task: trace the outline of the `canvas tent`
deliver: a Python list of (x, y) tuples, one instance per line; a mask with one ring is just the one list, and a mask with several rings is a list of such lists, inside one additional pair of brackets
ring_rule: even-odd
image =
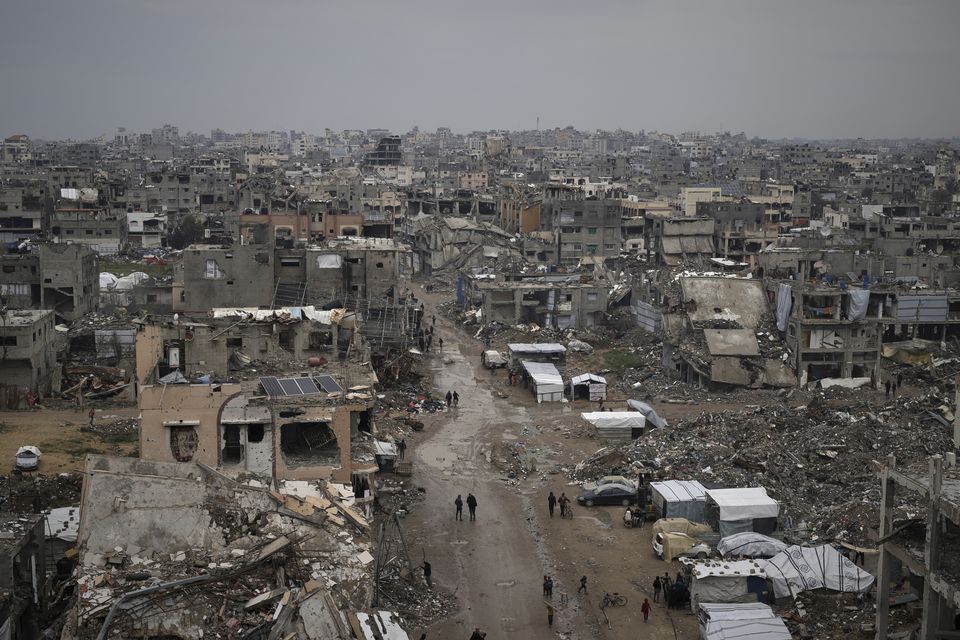
[(769, 605), (757, 602), (750, 603), (700, 603), (697, 611), (701, 640), (790, 640), (792, 636), (781, 618), (775, 615)]
[(767, 495), (766, 490), (762, 487), (751, 487), (747, 488), (717, 489), (707, 490), (705, 504), (706, 522), (715, 528), (723, 538), (736, 533), (751, 531), (766, 534), (772, 533), (776, 528), (776, 522), (779, 511), (779, 504)]
[(705, 522), (704, 511), (705, 487), (697, 481), (666, 480), (666, 481), (650, 483), (651, 491), (651, 496), (655, 511), (660, 518), (685, 518), (694, 522)]
[(597, 429), (597, 437), (606, 441), (626, 441), (642, 436), (645, 425), (645, 419), (643, 415), (636, 412), (610, 411), (603, 412), (585, 412), (580, 415)]
[(587, 373), (582, 375), (574, 376), (570, 382), (570, 395), (571, 399), (587, 399), (593, 401), (597, 401), (606, 399), (607, 391), (607, 384), (605, 378), (593, 374)]
[(766, 571), (772, 583), (776, 597), (784, 597), (796, 592), (824, 588), (844, 592), (863, 592), (868, 591), (876, 578), (856, 565), (831, 546), (805, 547), (794, 545), (786, 549), (766, 562)]
[(633, 411), (637, 411), (643, 414), (649, 424), (656, 428), (662, 428), (668, 426), (668, 422), (657, 414), (657, 413), (649, 404), (631, 399), (627, 401), (628, 408)]
[(523, 361), (522, 366), (525, 372), (525, 376), (531, 383), (538, 403), (546, 401), (561, 401), (563, 397), (564, 385), (562, 377), (554, 365), (549, 363)]
[(787, 548), (787, 544), (781, 541), (761, 534), (750, 532), (743, 532), (722, 538), (718, 544), (717, 549), (723, 557), (732, 556), (743, 556), (753, 558), (771, 558)]
[(523, 361), (544, 362), (557, 362), (562, 363), (565, 361), (566, 347), (558, 343), (510, 343), (507, 345), (511, 366), (516, 366)]
[(692, 563), (691, 604), (692, 611), (696, 612), (700, 602), (718, 602), (725, 603), (761, 601), (764, 593), (767, 589), (765, 561), (742, 560), (740, 561), (710, 561)]

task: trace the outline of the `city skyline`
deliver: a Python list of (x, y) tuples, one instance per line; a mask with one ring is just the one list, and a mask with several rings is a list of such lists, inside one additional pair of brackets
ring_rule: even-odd
[(244, 1), (143, 3), (97, 0), (80, 4), (41, 0), (8, 7), (8, 24), (19, 25), (0, 42), (4, 91), (0, 95), (0, 114), (5, 136), (17, 132), (44, 139), (90, 139), (123, 127), (137, 132), (171, 121), (185, 131), (365, 129), (374, 126), (402, 132), (416, 125), (427, 131), (444, 126), (457, 130), (526, 129), (573, 126), (585, 130), (731, 131), (770, 139), (941, 138), (960, 134), (954, 107), (960, 100), (960, 45), (952, 35), (960, 21), (960, 4), (934, 1), (906, 6), (893, 2), (796, 3), (604, 2), (584, 7), (571, 2), (485, 3), (481, 6), (460, 6), (437, 2), (318, 4), (287, 0), (266, 7)]

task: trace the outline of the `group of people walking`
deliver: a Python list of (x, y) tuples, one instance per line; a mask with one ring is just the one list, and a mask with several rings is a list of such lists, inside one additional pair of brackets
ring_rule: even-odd
[[(466, 501), (470, 516), (470, 521), (475, 521), (476, 517), (477, 499), (472, 493), (468, 493)], [(464, 502), (461, 495), (459, 494), (454, 502), (456, 509), (455, 519), (461, 521), (463, 520), (463, 508)]]
[(445, 397), (447, 408), (458, 406), (459, 402), (459, 395), (456, 391), (452, 391), (448, 390)]
[(561, 517), (565, 517), (570, 507), (570, 499), (563, 492), (558, 499), (551, 490), (547, 499), (548, 503), (548, 508), (550, 517), (554, 517), (555, 507), (559, 505)]

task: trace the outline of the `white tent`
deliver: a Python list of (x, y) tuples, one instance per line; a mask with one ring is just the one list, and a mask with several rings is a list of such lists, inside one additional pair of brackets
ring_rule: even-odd
[(724, 603), (747, 602), (755, 602), (759, 600), (758, 596), (766, 587), (765, 561), (742, 560), (740, 561), (712, 561), (692, 563), (692, 582), (690, 589), (692, 611), (697, 611), (700, 602), (719, 602)]
[(553, 364), (537, 362), (523, 361), (522, 366), (526, 373), (533, 383), (534, 390), (538, 403), (545, 401), (561, 401), (563, 397), (564, 383), (561, 375)]
[(611, 441), (625, 441), (641, 435), (645, 426), (645, 419), (643, 415), (636, 412), (620, 411), (606, 411), (604, 412), (585, 412), (580, 415), (596, 428), (598, 438)]
[(766, 562), (766, 572), (773, 586), (776, 597), (785, 597), (795, 592), (825, 588), (842, 592), (863, 592), (868, 591), (876, 578), (856, 565), (831, 546), (805, 547), (794, 545), (786, 549)]
[(584, 398), (595, 401), (606, 399), (607, 391), (607, 383), (604, 377), (593, 374), (588, 373), (575, 376), (570, 380), (570, 395), (572, 399)]
[(721, 556), (742, 556), (754, 558), (762, 557), (767, 558), (773, 557), (788, 547), (786, 543), (771, 537), (751, 532), (742, 532), (722, 538), (716, 547)]
[(746, 531), (755, 531), (759, 521), (763, 521), (763, 530), (770, 532), (774, 530), (779, 512), (779, 504), (767, 495), (766, 490), (762, 487), (749, 487), (747, 488), (715, 489), (706, 491), (707, 501), (715, 504), (719, 511), (718, 522), (714, 523), (722, 537)]
[(775, 615), (769, 605), (757, 602), (750, 603), (699, 603), (698, 614), (701, 640), (789, 640), (792, 636), (781, 618)]
[(705, 487), (697, 481), (666, 480), (666, 481), (650, 483), (652, 501), (655, 509), (660, 517), (665, 518), (679, 517), (700, 523), (705, 522), (704, 513)]

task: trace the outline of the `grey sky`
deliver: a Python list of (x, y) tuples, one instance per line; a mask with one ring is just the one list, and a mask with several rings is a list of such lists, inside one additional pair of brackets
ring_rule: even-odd
[(851, 137), (952, 136), (960, 133), (960, 2), (953, 0), (663, 0), (470, 0), (150, 0), (2, 0), (0, 35), (0, 135), (22, 132), (35, 137), (93, 137), (122, 126), (140, 132), (169, 121), (183, 131), (289, 129), (307, 130), (383, 127), (402, 133), (415, 124), (427, 130), (446, 125), (456, 130), (534, 128), (572, 125), (584, 129), (729, 130), (770, 137)]

